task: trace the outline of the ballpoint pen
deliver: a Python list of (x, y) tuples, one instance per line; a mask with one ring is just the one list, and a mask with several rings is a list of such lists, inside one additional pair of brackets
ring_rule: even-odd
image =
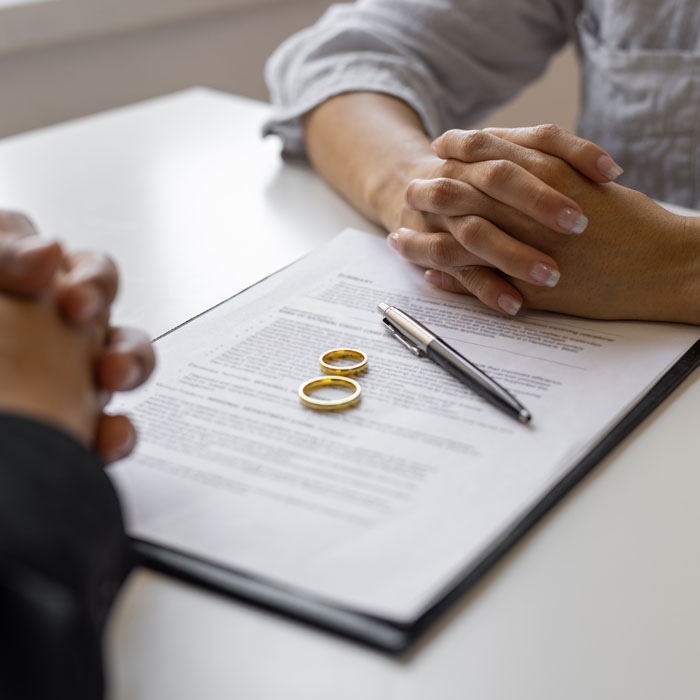
[(395, 307), (380, 302), (377, 307), (384, 315), (382, 321), (391, 334), (418, 357), (426, 356), (458, 379), (486, 400), (523, 423), (530, 423), (531, 413), (516, 400), (509, 392), (426, 327), (406, 313)]

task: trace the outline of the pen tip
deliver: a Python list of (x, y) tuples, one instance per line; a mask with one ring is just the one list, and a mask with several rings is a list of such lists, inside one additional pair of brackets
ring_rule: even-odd
[(532, 417), (529, 411), (523, 408), (524, 409), (521, 409), (518, 416), (518, 420), (521, 422), (526, 424), (530, 422)]
[(380, 311), (384, 313), (388, 308), (389, 310), (389, 305), (384, 303), (378, 303), (377, 306)]

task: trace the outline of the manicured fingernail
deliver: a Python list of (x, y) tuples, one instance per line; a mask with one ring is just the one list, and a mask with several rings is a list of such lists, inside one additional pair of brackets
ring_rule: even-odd
[(537, 283), (550, 287), (555, 287), (560, 278), (560, 272), (549, 265), (542, 263), (536, 263), (530, 270), (530, 278)]
[(425, 270), (424, 277), (426, 281), (435, 286), (440, 287), (442, 282), (442, 272), (435, 270)]
[(387, 242), (392, 249), (398, 250), (399, 233), (393, 232), (387, 236)]
[(99, 290), (92, 284), (88, 284), (78, 288), (79, 300), (79, 309), (78, 314), (80, 322), (86, 322), (92, 320), (102, 312), (103, 306), (103, 297)]
[(579, 212), (570, 208), (564, 208), (560, 214), (557, 220), (558, 225), (563, 229), (574, 234), (580, 234), (585, 230), (588, 224), (588, 220), (586, 216)]
[(614, 180), (620, 176), (625, 170), (615, 162), (610, 156), (606, 154), (599, 157), (597, 161), (597, 168), (600, 173), (611, 180)]
[(522, 306), (522, 302), (508, 294), (501, 294), (498, 298), (497, 302), (499, 307), (505, 312), (512, 316), (516, 315)]

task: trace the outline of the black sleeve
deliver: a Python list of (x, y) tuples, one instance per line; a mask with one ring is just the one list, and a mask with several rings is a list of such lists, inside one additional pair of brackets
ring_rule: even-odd
[(103, 696), (102, 631), (111, 604), (130, 567), (129, 550), (117, 497), (98, 457), (62, 432), (43, 424), (19, 417), (0, 415), (0, 640), (0, 698), (94, 700)]

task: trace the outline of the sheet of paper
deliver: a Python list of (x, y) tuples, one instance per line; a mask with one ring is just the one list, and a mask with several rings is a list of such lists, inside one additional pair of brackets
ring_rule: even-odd
[[(341, 605), (398, 621), (409, 622), (439, 597), (501, 533), (539, 499), (653, 383), (700, 337), (696, 329), (679, 325), (592, 321), (528, 311), (516, 319), (504, 318), (469, 297), (443, 293), (425, 283), (421, 273), (390, 251), (381, 237), (348, 230), (322, 249), (161, 339), (157, 344), (160, 366), (153, 381), (123, 402), (140, 427), (141, 439), (135, 455), (110, 471), (125, 503), (129, 533), (317, 595)], [(491, 406), (429, 360), (415, 358), (383, 329), (377, 302), (393, 304), (415, 316), (515, 394), (534, 416), (532, 426), (523, 426)], [(301, 404), (295, 391), (304, 380), (321, 374), (317, 360), (324, 351), (339, 347), (359, 348), (369, 355), (369, 370), (359, 379), (363, 392), (360, 405), (343, 413), (314, 412)]]

